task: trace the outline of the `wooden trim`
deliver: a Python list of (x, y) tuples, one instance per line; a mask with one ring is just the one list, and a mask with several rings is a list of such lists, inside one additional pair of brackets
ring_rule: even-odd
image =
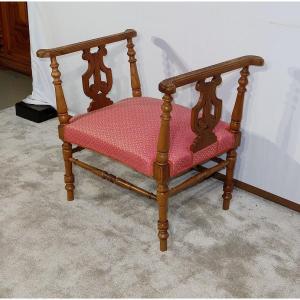
[[(103, 59), (107, 55), (107, 51), (104, 45), (98, 47), (98, 51), (91, 54), (91, 49), (84, 49), (83, 51), (82, 58), (88, 62), (88, 67), (86, 71), (82, 76), (82, 82), (84, 94), (88, 97), (92, 99), (89, 106), (87, 110), (88, 112), (102, 108), (113, 104), (113, 101), (107, 96), (111, 89), (113, 84), (112, 70), (106, 66)], [(104, 81), (104, 76), (100, 74), (103, 73), (106, 79)]]
[(64, 125), (69, 123), (69, 119), (72, 117), (68, 114), (68, 110), (64, 95), (63, 89), (62, 87), (61, 74), (59, 70), (59, 65), (57, 62), (56, 57), (51, 57), (51, 62), (50, 66), (52, 70), (51, 75), (53, 79), (53, 84), (55, 89), (56, 101), (56, 102), (58, 117), (60, 125), (58, 126), (59, 136), (60, 139), (63, 140), (63, 127)]
[(200, 173), (193, 176), (182, 182), (169, 190), (169, 196), (171, 196), (175, 195), (180, 192), (186, 189), (187, 188), (199, 183), (205, 179), (210, 176), (217, 171), (218, 171), (224, 168), (228, 165), (228, 161), (224, 161), (223, 159), (223, 161), (216, 165), (201, 172)]
[(140, 97), (142, 96), (141, 87), (139, 76), (137, 68), (137, 60), (135, 56), (136, 54), (136, 50), (135, 52), (133, 41), (132, 43), (132, 38), (128, 38), (127, 41), (127, 46), (128, 50), (127, 54), (129, 58), (128, 63), (129, 61), (130, 67), (130, 73), (132, 92), (132, 96), (135, 97)]
[(192, 83), (197, 81), (221, 74), (237, 69), (252, 65), (257, 66), (261, 66), (265, 63), (262, 57), (252, 55), (248, 55), (227, 61), (217, 64), (204, 68), (196, 70), (163, 80), (159, 85), (159, 90), (164, 94), (167, 90), (170, 91), (175, 92), (176, 88), (184, 85)]
[(140, 194), (148, 198), (153, 200), (157, 200), (157, 199), (156, 195), (133, 184), (121, 178), (117, 177), (114, 175), (110, 174), (105, 171), (98, 168), (92, 166), (77, 159), (71, 157), (70, 156), (69, 161), (81, 167), (82, 168), (87, 170), (96, 175), (117, 185), (122, 187)]
[(128, 29), (123, 32), (103, 37), (85, 41), (77, 43), (67, 45), (60, 47), (49, 49), (42, 49), (38, 50), (36, 54), (40, 58), (50, 57), (63, 55), (91, 48), (105, 45), (123, 40), (135, 37), (137, 34), (135, 30), (131, 29)]
[(163, 103), (161, 107), (162, 112), (161, 117), (161, 122), (159, 135), (158, 139), (156, 160), (153, 165), (153, 171), (154, 177), (157, 182), (157, 199), (159, 211), (158, 230), (158, 236), (160, 240), (160, 251), (167, 251), (167, 240), (169, 236), (168, 229), (169, 228), (168, 221), (168, 211), (169, 189), (168, 184), (170, 177), (170, 168), (168, 158), (169, 154), (170, 142), (170, 123), (172, 107), (172, 101), (173, 99), (171, 93), (166, 93), (163, 97)]
[(197, 152), (216, 142), (217, 138), (213, 130), (218, 123), (221, 118), (222, 112), (222, 100), (217, 97), (216, 92), (217, 87), (222, 83), (222, 79), (220, 75), (218, 75), (213, 77), (210, 81), (203, 80), (199, 80), (196, 84), (196, 89), (200, 95), (199, 99), (196, 105), (192, 108), (191, 117), (191, 128), (196, 136), (191, 144), (190, 149), (193, 153)]
[[(264, 190), (251, 185), (241, 181), (234, 179), (234, 186), (241, 189), (258, 196), (286, 207), (295, 211), (300, 212), (300, 204), (299, 204), (295, 202), (276, 195)], [(217, 172), (210, 176), (224, 182), (225, 178), (225, 175)]]

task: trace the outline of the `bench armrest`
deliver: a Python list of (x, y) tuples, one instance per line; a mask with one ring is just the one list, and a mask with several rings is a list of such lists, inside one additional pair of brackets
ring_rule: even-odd
[(177, 87), (180, 87), (204, 79), (221, 74), (247, 66), (253, 65), (256, 66), (261, 66), (265, 63), (262, 57), (251, 55), (247, 55), (249, 56), (244, 56), (217, 64), (207, 67), (196, 70), (182, 74), (177, 76), (171, 77), (160, 82), (159, 86), (159, 90), (163, 93), (175, 93)]
[(105, 45), (123, 40), (134, 37), (138, 34), (135, 30), (131, 29), (128, 29), (123, 32), (106, 36), (77, 43), (67, 45), (55, 48), (49, 49), (41, 49), (37, 51), (36, 55), (40, 58), (52, 57), (59, 56), (79, 51), (86, 49), (88, 49)]

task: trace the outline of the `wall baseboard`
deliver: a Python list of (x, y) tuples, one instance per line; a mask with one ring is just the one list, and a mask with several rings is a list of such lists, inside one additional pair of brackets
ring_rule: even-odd
[[(261, 189), (251, 185), (243, 182), (236, 179), (234, 179), (234, 186), (241, 189), (253, 194), (254, 194), (263, 198), (271, 201), (286, 207), (295, 211), (300, 212), (300, 204), (297, 203), (287, 199), (281, 197)], [(213, 173), (212, 177), (224, 182), (225, 177), (226, 176), (220, 173)]]

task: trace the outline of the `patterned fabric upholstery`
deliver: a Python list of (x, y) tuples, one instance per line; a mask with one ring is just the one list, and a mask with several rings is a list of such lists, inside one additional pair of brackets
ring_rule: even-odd
[[(78, 145), (95, 151), (108, 156), (125, 164), (141, 173), (149, 176), (153, 176), (153, 163), (155, 159), (160, 126), (160, 120), (162, 100), (146, 97), (136, 97), (122, 100), (110, 106), (94, 111), (74, 117), (71, 119), (69, 124), (64, 127), (64, 139), (70, 143)], [(228, 131), (229, 125), (221, 120), (217, 125), (214, 131), (217, 137), (217, 142), (193, 154), (189, 149), (195, 137), (190, 126), (191, 110), (180, 105), (173, 104), (171, 124), (171, 133), (169, 159), (171, 176), (175, 176), (185, 171), (195, 165), (205, 161), (232, 148), (234, 144), (234, 136)]]

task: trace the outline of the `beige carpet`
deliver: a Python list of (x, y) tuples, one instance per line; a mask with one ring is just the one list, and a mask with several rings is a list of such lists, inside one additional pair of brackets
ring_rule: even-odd
[[(0, 111), (0, 205), (0, 297), (300, 297), (300, 214), (242, 191), (236, 189), (230, 211), (221, 210), (222, 184), (212, 178), (171, 199), (169, 214), (170, 227), (169, 252), (160, 253), (156, 234), (157, 208), (155, 202), (123, 190), (80, 169), (75, 168), (76, 184), (76, 200), (67, 203), (63, 182), (63, 168), (60, 144), (56, 132), (57, 119), (38, 124), (16, 117), (13, 108)], [(84, 159), (151, 189), (155, 187), (152, 181), (108, 159), (86, 152), (77, 155)]]

